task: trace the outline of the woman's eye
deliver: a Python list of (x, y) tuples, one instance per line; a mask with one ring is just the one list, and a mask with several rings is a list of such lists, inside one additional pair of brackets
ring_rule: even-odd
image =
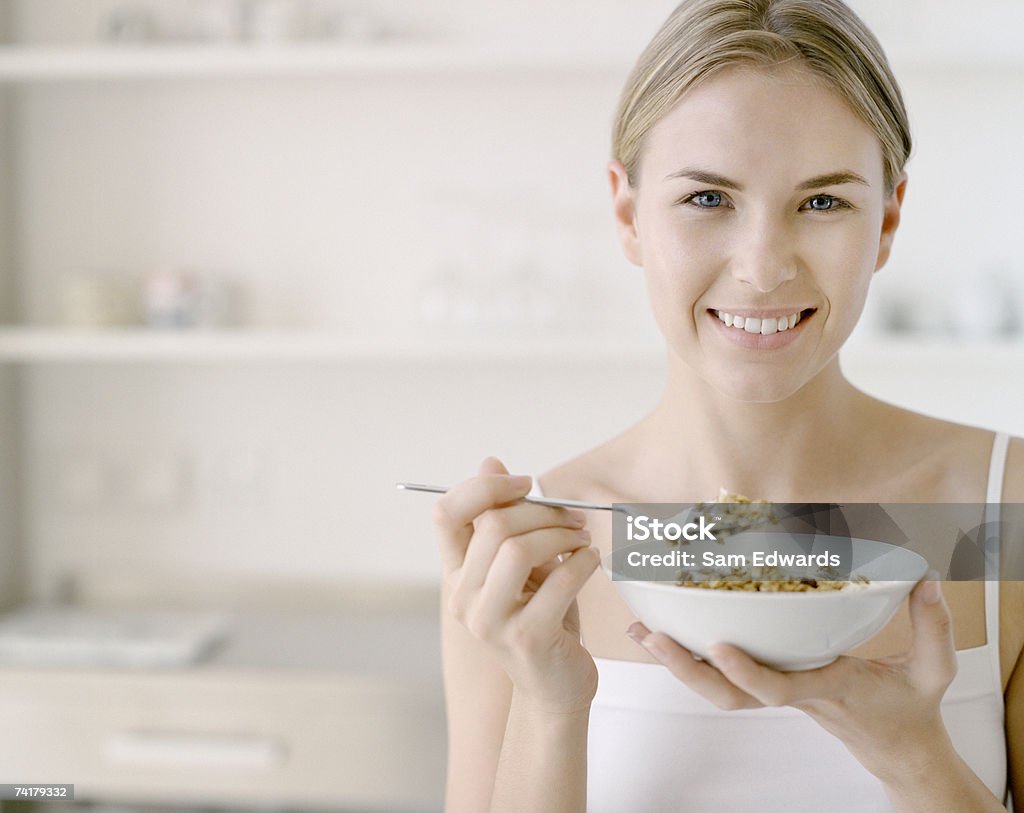
[(721, 193), (710, 191), (701, 191), (690, 194), (681, 202), (694, 205), (698, 208), (717, 208), (722, 204), (723, 200)]
[(845, 201), (829, 195), (818, 195), (813, 197), (807, 202), (812, 210), (817, 211), (829, 211), (841, 208), (848, 207)]
[[(691, 193), (678, 202), (696, 208), (710, 209), (728, 207), (729, 205), (727, 198), (720, 192), (706, 190)], [(827, 212), (845, 208), (852, 208), (849, 203), (840, 198), (834, 196), (821, 194), (808, 199), (802, 208), (808, 208), (813, 211)]]

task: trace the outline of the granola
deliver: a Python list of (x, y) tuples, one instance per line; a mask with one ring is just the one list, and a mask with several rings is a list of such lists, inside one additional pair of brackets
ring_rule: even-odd
[[(679, 586), (712, 589), (763, 592), (822, 592), (840, 590), (851, 584), (868, 584), (870, 580), (866, 576), (859, 575), (850, 580), (839, 579), (837, 573), (830, 568), (820, 568), (814, 576), (788, 576), (777, 568), (766, 566), (751, 568), (732, 567), (728, 572), (705, 569), (698, 571), (702, 578), (697, 578), (689, 571), (680, 571), (675, 582)], [(778, 519), (768, 500), (755, 500), (729, 491), (723, 487), (717, 498), (695, 505), (699, 512), (713, 512), (722, 522), (718, 542), (730, 533), (741, 532), (766, 522), (777, 523)]]

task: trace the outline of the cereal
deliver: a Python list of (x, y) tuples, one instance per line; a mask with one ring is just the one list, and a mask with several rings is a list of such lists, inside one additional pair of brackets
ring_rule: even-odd
[(716, 530), (716, 537), (720, 542), (731, 533), (739, 533), (769, 522), (777, 525), (778, 518), (773, 509), (771, 501), (765, 500), (752, 500), (742, 495), (730, 492), (722, 486), (718, 498), (695, 504), (695, 511), (702, 513), (713, 513), (718, 522)]
[[(677, 577), (676, 586), (755, 592), (823, 592), (841, 590), (852, 583), (869, 584), (869, 578), (859, 575), (850, 580), (841, 580), (831, 568), (820, 568), (815, 577), (805, 576), (788, 576), (777, 568), (767, 566), (750, 569), (735, 567), (726, 572), (705, 569), (698, 572), (703, 578), (695, 578), (690, 571), (680, 571)], [(713, 508), (717, 516), (721, 517), (724, 527), (718, 535), (718, 542), (730, 532), (741, 532), (768, 521), (774, 524), (779, 522), (768, 500), (753, 500), (721, 488), (718, 498), (695, 505), (698, 511), (707, 512), (710, 506), (750, 506), (742, 508)]]
[(677, 586), (756, 592), (820, 592), (840, 590), (852, 582), (866, 584), (870, 582), (866, 577), (858, 575), (850, 581), (807, 577), (782, 578), (782, 574), (770, 574), (771, 568), (755, 568), (753, 573), (741, 568), (733, 568), (730, 572), (725, 574), (713, 571), (700, 571), (705, 578), (695, 579), (689, 571), (680, 571), (676, 582)]

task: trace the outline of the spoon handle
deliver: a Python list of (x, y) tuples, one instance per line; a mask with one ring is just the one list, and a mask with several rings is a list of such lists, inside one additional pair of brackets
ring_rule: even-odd
[[(613, 505), (605, 505), (582, 501), (566, 499), (558, 499), (543, 497), (527, 496), (521, 499), (528, 502), (556, 507), (562, 507), (582, 509), (614, 510)], [(412, 483), (397, 483), (396, 487), (404, 490), (437, 493), (446, 493), (450, 487)]]

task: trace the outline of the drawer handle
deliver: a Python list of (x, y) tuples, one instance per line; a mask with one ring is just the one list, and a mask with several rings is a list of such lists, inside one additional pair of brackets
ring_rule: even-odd
[(117, 733), (109, 738), (106, 744), (106, 756), (114, 763), (125, 764), (176, 767), (196, 767), (264, 769), (276, 767), (284, 763), (288, 751), (284, 744), (278, 737), (240, 734), (236, 735), (192, 732), (130, 731)]

